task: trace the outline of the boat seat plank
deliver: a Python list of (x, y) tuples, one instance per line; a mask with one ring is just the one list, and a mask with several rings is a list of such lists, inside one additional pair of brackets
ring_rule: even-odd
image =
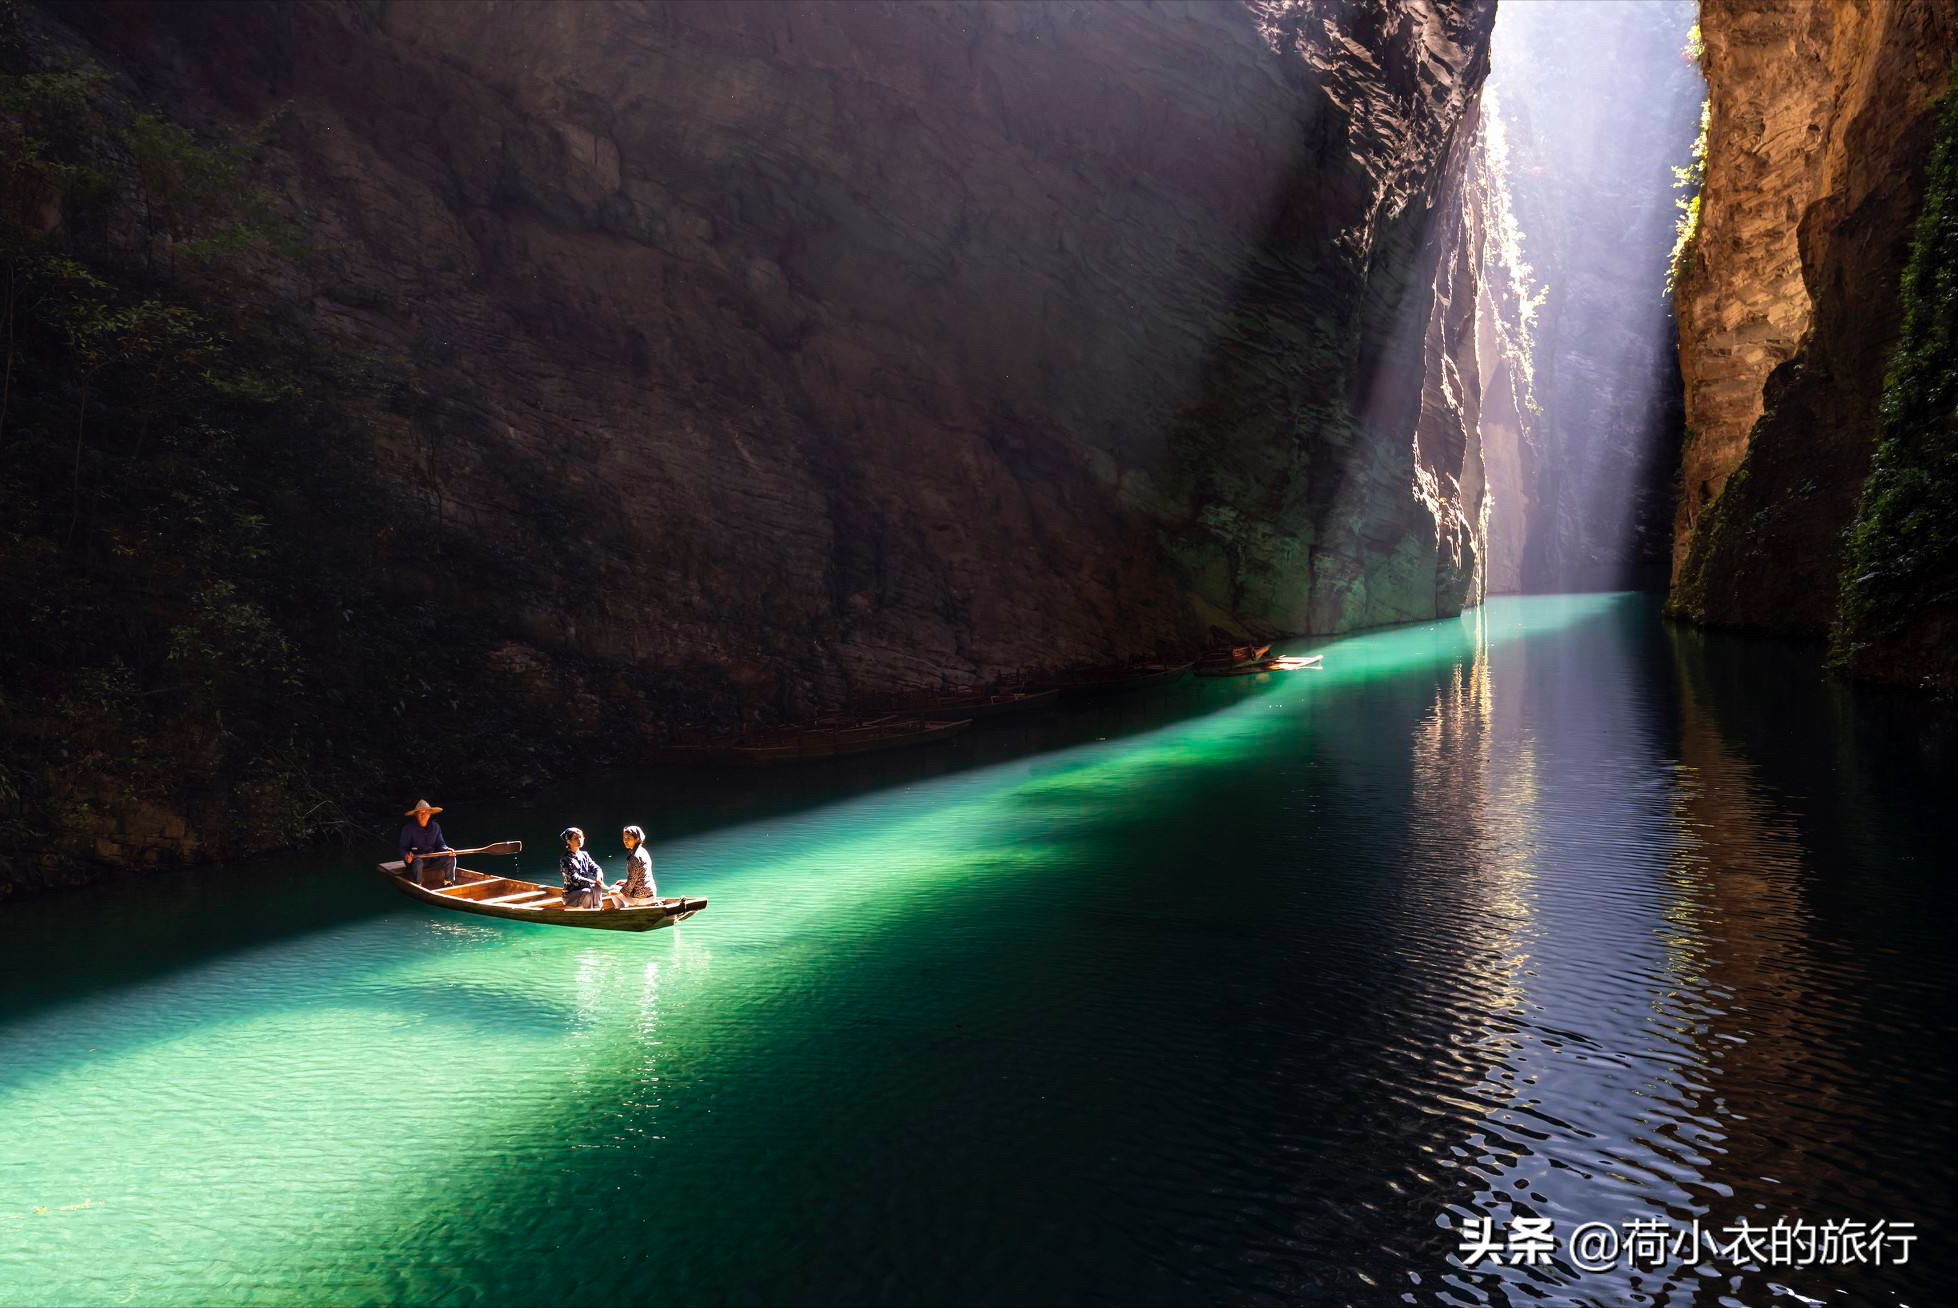
[(424, 887), (443, 897), (474, 902), (480, 902), (498, 890), (506, 888), (502, 882), (495, 880), (490, 881), (464, 882), (452, 886)]
[(533, 889), (475, 901), (484, 904), (508, 904), (530, 899), (551, 897), (552, 891), (540, 889)]

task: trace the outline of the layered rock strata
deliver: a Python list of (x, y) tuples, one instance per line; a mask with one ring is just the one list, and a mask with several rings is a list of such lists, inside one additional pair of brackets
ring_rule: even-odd
[[(402, 402), (380, 416), (382, 476), (417, 489), (430, 521), (473, 550), (369, 548), (412, 621), (493, 631), (455, 692), (516, 684), (560, 705), (569, 732), (652, 738), (674, 722), (796, 715), (880, 690), (1197, 646), (1223, 631), (1322, 632), (1451, 613), (1481, 593), (1484, 476), (1477, 442), (1478, 220), (1467, 197), (1493, 0), (1122, 4), (361, 4), (306, 0), (291, 5), (79, 4), (49, 8), (136, 97), (220, 135), (278, 117), (256, 171), (306, 231), (311, 261), (266, 269), (249, 293), (343, 347), (406, 371)], [(417, 734), (436, 739), (457, 695), (430, 693)], [(599, 659), (610, 710), (563, 668)], [(453, 560), (488, 553), (499, 571), (466, 575)]]
[[(777, 657), (821, 700), (861, 683), (929, 680), (1191, 641), (1211, 622), (1274, 631), (1330, 630), (1451, 612), (1468, 592), (1458, 522), (1476, 517), (1449, 465), (1413, 494), (1414, 396), (1435, 360), (1422, 351), (1450, 160), (1484, 67), (1491, 5), (488, 6), (432, 3), (389, 7), (371, 32), (346, 8), (298, 7), (279, 31), (195, 33), (164, 9), (150, 39), (181, 42), (203, 85), (244, 118), (292, 101), (291, 181), (350, 288), (388, 306), (363, 313), (315, 297), (352, 337), (417, 348), (428, 373), (476, 396), (477, 431), (440, 473), (456, 504), (501, 504), (503, 524), (536, 531), (510, 493), (510, 464), (575, 489), (590, 520), (556, 526), (588, 541), (596, 607), (581, 642), (636, 631), (633, 655), (660, 664)], [(244, 46), (275, 71), (262, 87), (222, 74)], [(540, 595), (528, 626), (556, 629), (555, 607)]]
[(1854, 515), (1876, 439), (1879, 400), (1899, 321), (1898, 285), (1920, 203), (1938, 103), (1948, 89), (1958, 48), (1958, 12), (1938, 0), (1787, 5), (1761, 0), (1708, 0), (1702, 18), (1710, 114), (1699, 232), (1675, 294), (1687, 421), (1675, 538), (1672, 612), (1704, 623), (1804, 635), (1825, 634), (1837, 612), (1842, 533)]

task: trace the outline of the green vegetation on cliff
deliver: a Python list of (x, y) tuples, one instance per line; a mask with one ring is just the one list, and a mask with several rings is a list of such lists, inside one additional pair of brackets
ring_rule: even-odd
[(515, 551), (446, 527), (426, 469), (467, 424), (468, 397), (448, 394), (411, 360), (353, 356), (313, 328), (314, 260), (299, 226), (253, 186), (253, 156), (279, 121), (246, 140), (209, 140), (158, 114), (138, 112), (106, 73), (30, 59), (16, 24), (0, 41), (0, 557), (0, 891), (85, 877), (88, 868), (242, 855), (318, 837), (360, 815), (389, 817), (410, 788), (511, 788), (550, 775), (542, 746), (592, 740), (594, 724), (566, 721), (561, 705), (591, 684), (631, 717), (634, 695), (616, 668), (532, 656), (494, 621), (453, 602), (459, 592), (521, 593), (525, 562)]
[(1898, 639), (1908, 626), (1931, 624), (1958, 608), (1958, 82), (1943, 107), (1910, 256), (1901, 283), (1902, 325), (1897, 349), (1885, 382), (1880, 417), (1880, 437), (1856, 518), (1847, 533), (1839, 619), (1833, 636), (1836, 659), (1854, 667), (1875, 655), (1872, 646)]
[[(1669, 299), (1680, 284), (1693, 271), (1700, 220), (1702, 192), (1706, 171), (1711, 99), (1702, 99), (1699, 129), (1687, 165), (1673, 167), (1674, 188), (1688, 192), (1675, 202), (1681, 213), (1675, 224), (1675, 242), (1670, 253), (1664, 290)], [(1693, 29), (1692, 42), (1698, 42), (1698, 26)], [(1694, 53), (1693, 45), (1689, 44), (1688, 53)]]
[(1709, 588), (1720, 558), (1742, 559), (1750, 566), (1759, 566), (1765, 557), (1758, 544), (1763, 513), (1746, 508), (1754, 498), (1750, 493), (1751, 461), (1745, 456), (1692, 534), (1688, 551), (1675, 577), (1666, 604), (1667, 616), (1703, 624), (1710, 622)]

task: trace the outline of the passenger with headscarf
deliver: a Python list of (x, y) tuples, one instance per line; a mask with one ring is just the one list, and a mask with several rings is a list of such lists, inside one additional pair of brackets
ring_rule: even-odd
[(599, 909), (603, 907), (603, 897), (608, 888), (599, 865), (583, 848), (585, 836), (581, 828), (569, 827), (559, 834), (565, 851), (559, 863), (564, 886), (563, 903), (567, 909)]
[(658, 902), (656, 888), (653, 877), (653, 863), (650, 851), (645, 848), (645, 834), (640, 826), (633, 825), (623, 828), (622, 840), (627, 852), (627, 879), (618, 888), (624, 904), (629, 907), (647, 906)]

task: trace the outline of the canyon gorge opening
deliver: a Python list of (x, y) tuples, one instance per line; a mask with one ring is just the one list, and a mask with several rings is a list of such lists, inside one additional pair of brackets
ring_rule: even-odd
[(1945, 1303), (1958, 1164), (1948, 799), (1958, 715), (1958, 4), (1912, 0), (0, 0), (0, 1115), (0, 1308), (69, 1303), (1699, 1303)]
[[(1194, 4), (295, 4), (202, 21), (198, 5), (159, 2), (9, 8), (9, 119), (40, 163), (11, 173), (13, 285), (57, 290), (15, 298), (6, 414), (12, 594), (43, 617), (11, 635), (8, 729), (19, 742), (11, 884), (260, 850), (339, 821), (384, 757), (462, 784), (518, 790), (557, 773), (531, 741), (546, 730), (623, 759), (675, 736), (805, 718), (898, 692), (1446, 616), (1495, 593), (1666, 588), (1681, 619), (1836, 639), (1851, 672), (1941, 686), (1947, 602), (1913, 606), (1879, 546), (1859, 554), (1860, 619), (1840, 620), (1841, 534), (1856, 516), (1949, 67), (1950, 16), (1936, 4), (1514, 4), (1371, 0)], [(1677, 331), (1666, 291), (1681, 199), (1697, 202), (1697, 234), (1676, 259)], [(1905, 432), (1897, 485), (1931, 483)], [(1936, 542), (1895, 555), (1933, 576)], [(1703, 158), (1703, 191), (1674, 185)]]

